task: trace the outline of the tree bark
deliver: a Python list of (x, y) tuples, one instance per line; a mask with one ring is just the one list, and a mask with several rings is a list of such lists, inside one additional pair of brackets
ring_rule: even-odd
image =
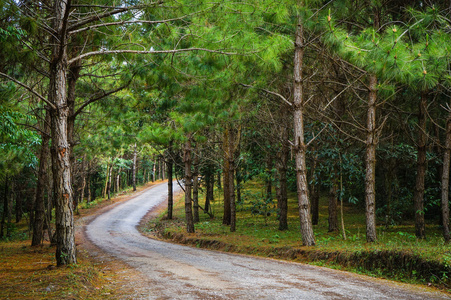
[(376, 75), (370, 74), (369, 77), (369, 93), (367, 113), (367, 126), (366, 149), (366, 165), (365, 188), (366, 220), (366, 234), (367, 242), (374, 242), (377, 240), (376, 229), (376, 217), (375, 180), (376, 154), (377, 141), (376, 124), (376, 113), (377, 91), (377, 79)]
[(229, 170), (228, 174), (229, 176), (228, 180), (230, 200), (230, 231), (235, 233), (236, 229), (236, 214), (235, 191), (234, 177), (235, 173), (235, 133), (232, 128), (229, 132), (229, 144), (228, 142), (229, 149), (229, 157), (228, 155), (229, 163)]
[(427, 141), (426, 124), (427, 96), (427, 92), (422, 92), (421, 99), (419, 105), (418, 124), (419, 132), (418, 130), (417, 159), (417, 171), (415, 188), (414, 195), (415, 226), (416, 237), (424, 240), (425, 236), (424, 204), (425, 181), (427, 160), (426, 159), (426, 145)]
[(199, 191), (198, 186), (199, 188), (198, 175), (198, 170), (199, 160), (198, 153), (195, 153), (193, 175), (193, 217), (194, 223), (198, 223), (200, 221), (199, 212)]
[(338, 211), (337, 190), (337, 181), (338, 180), (334, 179), (330, 188), (329, 196), (328, 215), (329, 232), (336, 232), (339, 230), (338, 219)]
[(446, 137), (444, 154), (443, 163), (442, 177), (441, 196), (442, 223), (443, 227), (443, 233), (444, 239), (447, 244), (450, 242), (449, 215), (449, 175), (450, 171), (451, 149), (451, 111), (450, 109), (446, 123)]
[(18, 223), (21, 221), (23, 210), (22, 206), (23, 204), (22, 196), (20, 192), (16, 195), (15, 200), (15, 205), (16, 203), (15, 210), (15, 222)]
[(50, 132), (50, 114), (47, 109), (46, 115), (42, 129), (41, 138), (41, 149), (40, 154), (38, 176), (37, 175), (36, 193), (34, 205), (33, 222), (32, 241), (31, 246), (37, 246), (42, 244), (44, 237), (45, 207), (45, 203), (44, 201), (45, 195), (45, 189), (46, 181), (48, 177), (47, 170), (47, 162), (49, 158), (50, 152), (49, 146), (50, 136), (48, 135)]
[(272, 158), (270, 154), (268, 152), (267, 156), (266, 165), (266, 197), (269, 201), (270, 198), (272, 201), (272, 167), (273, 169), (272, 162)]
[(168, 154), (169, 154), (166, 162), (167, 166), (168, 178), (168, 219), (171, 220), (173, 219), (173, 159), (172, 149), (173, 143), (174, 142), (170, 141), (168, 149)]
[(54, 4), (53, 28), (56, 33), (51, 42), (53, 46), (52, 50), (50, 67), (49, 100), (54, 106), (51, 112), (52, 147), (55, 154), (54, 162), (56, 163), (54, 176), (56, 231), (57, 248), (56, 249), (57, 266), (76, 263), (76, 253), (73, 218), (73, 193), (71, 183), (70, 145), (68, 138), (68, 125), (69, 109), (67, 101), (67, 89), (66, 85), (68, 57), (67, 56), (67, 33), (66, 29), (70, 2), (57, 0)]
[[(287, 219), (288, 211), (287, 181), (287, 174), (289, 153), (288, 136), (288, 128), (282, 124), (280, 136), (281, 140), (281, 147), (278, 152), (276, 165), (278, 178), (278, 183), (276, 187), (276, 191), (278, 211), (279, 230), (283, 231), (288, 229), (288, 223)], [(287, 110), (285, 106), (281, 110), (281, 116), (282, 120), (286, 118)]]
[(185, 144), (184, 154), (185, 174), (185, 210), (186, 228), (188, 233), (194, 233), (195, 231), (193, 218), (192, 207), (192, 200), (191, 196), (192, 190), (192, 178), (193, 178), (191, 169), (192, 165), (192, 161), (191, 154), (192, 151), (191, 146), (191, 136), (189, 136)]
[(107, 197), (109, 201), (111, 198), (112, 179), (112, 175), (113, 163), (111, 163), (110, 167), (109, 165), (108, 174), (107, 191)]
[(318, 225), (319, 219), (319, 188), (318, 186), (319, 184), (315, 178), (315, 173), (318, 160), (318, 157), (315, 155), (313, 158), (313, 163), (311, 167), (311, 174), (312, 178), (309, 187), (312, 211), (312, 224), (314, 225)]
[(132, 179), (133, 191), (136, 191), (136, 172), (137, 154), (137, 145), (135, 142), (134, 146), (133, 157), (132, 174)]
[(231, 221), (230, 202), (231, 201), (230, 196), (231, 196), (230, 189), (230, 165), (229, 167), (230, 161), (229, 156), (232, 155), (228, 152), (230, 151), (229, 142), (230, 141), (229, 136), (230, 134), (229, 129), (226, 129), (224, 133), (223, 150), (224, 150), (223, 171), (223, 190), (224, 200), (223, 225), (230, 225)]
[(208, 167), (208, 170), (206, 174), (206, 190), (205, 207), (205, 211), (208, 212), (211, 210), (210, 207), (212, 200), (213, 202), (214, 194), (214, 174), (209, 168), (211, 167)]
[(303, 103), (304, 96), (302, 72), (303, 72), (304, 40), (304, 30), (301, 18), (299, 15), (296, 30), (294, 60), (293, 105), (294, 129), (296, 170), (297, 192), (301, 232), (303, 245), (307, 246), (311, 246), (315, 245), (315, 241), (313, 231), (310, 212), (310, 204), (308, 194), (308, 189), (307, 170), (305, 161), (306, 151), (306, 147), (304, 142)]

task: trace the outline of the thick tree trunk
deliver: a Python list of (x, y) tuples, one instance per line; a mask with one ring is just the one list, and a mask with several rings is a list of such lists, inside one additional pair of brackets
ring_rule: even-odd
[(229, 170), (228, 174), (229, 176), (228, 180), (230, 200), (230, 231), (235, 233), (236, 229), (236, 214), (235, 191), (234, 177), (235, 173), (235, 133), (232, 128), (229, 132), (229, 144), (228, 142), (229, 150)]
[(71, 183), (70, 146), (68, 138), (68, 125), (69, 109), (67, 101), (67, 89), (66, 85), (67, 69), (67, 39), (66, 24), (69, 13), (69, 8), (66, 1), (55, 1), (54, 9), (55, 13), (53, 20), (53, 28), (58, 35), (51, 39), (53, 47), (50, 67), (49, 98), (54, 107), (51, 111), (52, 147), (55, 154), (54, 162), (56, 163), (54, 176), (56, 231), (57, 248), (56, 249), (57, 266), (76, 263), (76, 253), (73, 218), (73, 195)]
[(230, 161), (229, 157), (231, 154), (229, 153), (230, 149), (229, 144), (230, 139), (229, 138), (230, 132), (229, 134), (229, 129), (225, 129), (224, 136), (223, 148), (224, 152), (223, 169), (223, 190), (224, 200), (223, 225), (230, 225), (231, 221), (230, 202), (231, 202), (230, 195), (231, 195), (230, 190)]
[(308, 189), (307, 170), (305, 161), (306, 153), (304, 138), (303, 107), (304, 103), (303, 102), (304, 97), (302, 73), (303, 69), (304, 43), (304, 31), (301, 17), (298, 17), (298, 23), (296, 27), (294, 62), (294, 72), (293, 95), (294, 99), (293, 103), (294, 133), (295, 145), (297, 193), (298, 201), (301, 232), (303, 245), (310, 246), (315, 245), (315, 241), (313, 231), (310, 212), (310, 204), (308, 194)]
[(416, 234), (417, 238), (424, 239), (425, 237), (424, 203), (425, 181), (427, 160), (426, 159), (426, 145), (427, 141), (426, 124), (427, 97), (427, 93), (423, 92), (421, 96), (421, 100), (419, 104), (418, 125), (419, 129), (418, 134), (418, 145), (416, 182), (414, 194), (415, 227)]
[(376, 124), (376, 113), (377, 91), (377, 76), (372, 74), (369, 77), (369, 93), (367, 113), (367, 126), (366, 149), (366, 165), (365, 188), (366, 219), (366, 237), (368, 242), (374, 242), (377, 240), (376, 229), (376, 217), (375, 180), (376, 154), (377, 141)]
[(42, 244), (44, 237), (45, 207), (44, 199), (45, 197), (45, 192), (46, 180), (48, 179), (47, 168), (47, 162), (49, 158), (50, 154), (49, 144), (50, 138), (49, 134), (50, 130), (50, 114), (47, 109), (46, 115), (42, 129), (41, 138), (41, 147), (39, 163), (39, 167), (37, 179), (36, 190), (35, 202), (34, 202), (32, 241), (31, 246), (37, 246)]
[(451, 111), (450, 109), (448, 116), (446, 124), (446, 137), (444, 154), (443, 163), (442, 177), (441, 196), (442, 223), (443, 227), (443, 233), (444, 239), (447, 244), (450, 242), (449, 215), (449, 175), (450, 171), (451, 149)]
[(136, 173), (137, 165), (136, 167), (137, 161), (137, 145), (135, 142), (134, 147), (133, 157), (132, 174), (132, 179), (133, 191), (136, 191)]
[(338, 211), (337, 190), (337, 184), (336, 179), (334, 179), (330, 188), (329, 196), (328, 215), (329, 232), (336, 232), (339, 230), (338, 219)]
[(189, 136), (185, 144), (184, 154), (185, 174), (185, 210), (186, 228), (188, 233), (194, 233), (195, 231), (193, 218), (192, 207), (192, 200), (191, 196), (192, 192), (192, 178), (193, 178), (191, 169), (192, 165), (192, 161), (191, 154), (192, 151), (191, 146), (191, 137)]

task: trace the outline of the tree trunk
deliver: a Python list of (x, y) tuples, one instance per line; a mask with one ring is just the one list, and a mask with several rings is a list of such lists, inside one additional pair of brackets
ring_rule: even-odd
[(12, 214), (13, 202), (14, 199), (13, 199), (15, 188), (15, 181), (13, 177), (10, 184), (10, 190), (8, 194), (7, 195), (8, 208), (7, 213), (7, 237), (10, 237), (11, 235)]
[(448, 116), (446, 124), (446, 137), (444, 154), (443, 163), (442, 180), (441, 193), (441, 203), (442, 217), (443, 233), (444, 239), (447, 244), (450, 242), (449, 215), (449, 180), (451, 153), (451, 111), (450, 109)]
[(91, 183), (91, 176), (90, 172), (91, 168), (91, 161), (88, 162), (87, 179), (87, 192), (88, 194), (87, 203), (90, 203), (92, 200)]
[(3, 208), (3, 212), (1, 222), (0, 234), (0, 238), (2, 238), (4, 237), (6, 221), (6, 217), (8, 210), (8, 177), (6, 177), (5, 180), (4, 187)]
[(132, 179), (133, 191), (136, 191), (136, 172), (137, 166), (136, 168), (137, 160), (137, 145), (135, 142), (134, 147), (133, 157), (132, 174)]
[(155, 159), (153, 166), (153, 171), (152, 182), (155, 182), (156, 180), (156, 162), (157, 162)]
[(303, 24), (300, 16), (298, 16), (298, 22), (296, 30), (294, 61), (294, 72), (293, 95), (294, 99), (293, 104), (294, 130), (296, 166), (297, 196), (298, 200), (301, 232), (303, 245), (307, 246), (311, 246), (315, 245), (315, 241), (313, 231), (310, 212), (310, 204), (308, 194), (308, 189), (307, 170), (305, 160), (306, 152), (304, 140), (303, 106), (304, 105), (303, 101), (304, 97), (302, 73), (303, 69), (304, 41)]
[(208, 212), (210, 211), (210, 205), (213, 200), (214, 196), (214, 174), (209, 168), (206, 175), (206, 188), (205, 207), (205, 211)]
[(185, 144), (184, 154), (185, 174), (185, 208), (186, 228), (188, 233), (194, 233), (195, 231), (193, 218), (192, 207), (192, 200), (191, 196), (192, 190), (192, 178), (193, 178), (191, 170), (192, 164), (191, 151), (192, 153), (191, 144), (191, 136), (188, 136), (188, 139)]
[[(288, 211), (287, 181), (287, 174), (289, 153), (288, 136), (288, 130), (287, 126), (282, 125), (280, 137), (281, 137), (281, 147), (278, 152), (276, 165), (278, 178), (278, 183), (276, 187), (277, 202), (278, 210), (279, 230), (283, 231), (288, 229), (288, 223), (287, 219)], [(287, 118), (286, 114), (288, 113), (286, 107), (281, 108), (281, 117), (282, 121)]]
[(21, 194), (19, 191), (18, 193), (15, 197), (15, 205), (16, 203), (15, 210), (15, 222), (18, 223), (19, 223), (22, 217), (22, 210), (23, 212), (22, 203), (23, 202), (22, 199), (23, 199)]
[(421, 96), (421, 100), (419, 104), (418, 125), (419, 129), (418, 134), (418, 140), (417, 169), (416, 182), (414, 194), (415, 227), (416, 233), (417, 238), (424, 239), (425, 237), (424, 203), (425, 182), (426, 170), (426, 145), (427, 141), (426, 124), (427, 97), (427, 93), (423, 92)]
[(44, 237), (45, 207), (45, 203), (44, 201), (45, 195), (45, 190), (46, 180), (48, 179), (47, 168), (47, 162), (49, 158), (50, 153), (49, 146), (50, 136), (48, 135), (50, 131), (50, 115), (47, 109), (46, 114), (43, 126), (41, 136), (41, 149), (40, 154), (38, 176), (37, 175), (36, 193), (34, 205), (33, 223), (32, 240), (31, 246), (37, 246), (42, 244)]
[(67, 39), (66, 24), (69, 13), (69, 9), (66, 1), (55, 1), (54, 9), (55, 13), (53, 20), (53, 28), (57, 35), (53, 37), (51, 43), (53, 46), (50, 68), (49, 99), (54, 106), (51, 112), (52, 145), (55, 156), (54, 162), (56, 163), (54, 176), (56, 231), (57, 248), (56, 249), (57, 266), (76, 263), (76, 253), (73, 218), (73, 199), (70, 158), (70, 147), (68, 137), (68, 125), (69, 109), (67, 101), (67, 89), (66, 85), (67, 71)]
[(311, 167), (311, 175), (312, 177), (310, 185), (310, 195), (312, 210), (312, 224), (314, 225), (318, 225), (319, 219), (319, 188), (318, 186), (319, 184), (315, 178), (315, 173), (318, 160), (318, 158), (316, 154), (313, 158), (313, 163)]
[(112, 179), (111, 181), (112, 177), (112, 172), (113, 166), (112, 163), (109, 167), (108, 171), (108, 175), (107, 190), (107, 195), (109, 201), (111, 198), (111, 193)]
[(171, 220), (173, 219), (173, 166), (172, 157), (169, 157), (167, 161), (168, 179), (168, 219)]
[(332, 185), (330, 188), (329, 197), (328, 214), (329, 212), (328, 221), (329, 227), (328, 231), (331, 232), (336, 232), (339, 230), (338, 219), (338, 211), (337, 190), (337, 180), (333, 179)]
[(106, 168), (106, 173), (105, 186), (103, 190), (103, 198), (106, 198), (107, 194), (109, 180), (109, 176), (110, 172), (109, 173), (110, 167), (109, 162), (110, 158), (108, 158), (108, 162)]
[(270, 154), (268, 152), (267, 156), (266, 165), (267, 168), (266, 173), (266, 199), (268, 200), (272, 199), (272, 159)]
[(199, 203), (198, 201), (199, 197), (199, 193), (198, 186), (199, 188), (198, 175), (198, 170), (199, 158), (197, 153), (195, 153), (194, 163), (193, 182), (193, 219), (194, 223), (198, 223), (200, 219), (199, 216)]
[(230, 231), (235, 233), (236, 229), (236, 214), (235, 191), (234, 177), (235, 173), (235, 133), (232, 128), (229, 132), (229, 144), (228, 142), (229, 149), (229, 158), (228, 156), (229, 162), (229, 170), (228, 174), (229, 176), (228, 180), (230, 200)]
[(365, 188), (366, 219), (366, 234), (367, 242), (374, 242), (377, 240), (376, 229), (376, 210), (375, 187), (376, 148), (377, 146), (376, 119), (377, 86), (377, 79), (376, 75), (370, 74), (369, 77), (369, 92), (367, 116), (367, 126), (366, 149), (366, 165)]
[(224, 152), (223, 171), (224, 171), (223, 178), (223, 190), (224, 200), (223, 225), (230, 225), (231, 220), (230, 203), (230, 173), (229, 175), (230, 169), (230, 161), (229, 157), (231, 154), (229, 153), (230, 149), (229, 144), (229, 129), (226, 129), (224, 133), (224, 139), (223, 148)]
[(86, 160), (86, 154), (84, 154), (82, 164), (82, 169), (81, 173), (82, 179), (82, 185), (80, 193), (80, 203), (84, 201), (85, 196), (86, 182), (87, 172), (86, 167), (87, 169)]
[(117, 175), (116, 186), (116, 192), (119, 193), (120, 191), (120, 187), (121, 173), (122, 169), (121, 171), (121, 167), (119, 167)]
[(241, 181), (242, 183), (241, 173), (238, 167), (236, 167), (235, 170), (236, 189), (236, 201), (237, 203), (241, 203), (242, 199), (241, 194)]
[(222, 184), (221, 177), (221, 172), (218, 172), (217, 175), (217, 183), (218, 189), (222, 189), (221, 182)]

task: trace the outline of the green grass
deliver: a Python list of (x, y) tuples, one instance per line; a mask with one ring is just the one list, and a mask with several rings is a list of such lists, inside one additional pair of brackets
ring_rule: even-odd
[[(253, 214), (251, 201), (258, 201), (258, 197), (262, 198), (264, 186), (258, 182), (249, 182), (244, 186), (246, 197), (244, 203), (237, 205), (237, 230), (231, 234), (229, 227), (222, 224), (223, 204), (221, 191), (215, 191), (215, 200), (211, 207), (216, 218), (212, 219), (200, 210), (200, 222), (195, 225), (196, 233), (191, 235), (185, 234), (183, 201), (178, 201), (174, 210), (175, 221), (159, 219), (149, 222), (147, 231), (157, 227), (168, 236), (182, 235), (195, 240), (194, 244), (199, 246), (204, 241), (217, 241), (224, 245), (223, 250), (256, 255), (287, 258), (280, 253), (293, 249), (303, 254), (292, 255), (291, 259), (335, 268), (339, 268), (370, 275), (415, 283), (427, 284), (432, 283), (448, 290), (450, 284), (451, 246), (445, 244), (438, 225), (428, 224), (426, 230), (427, 238), (423, 240), (416, 239), (413, 224), (407, 222), (401, 225), (387, 228), (382, 225), (377, 228), (378, 239), (377, 243), (367, 243), (365, 233), (365, 216), (362, 210), (349, 204), (344, 206), (344, 220), (347, 240), (345, 240), (340, 232), (328, 232), (328, 214), (327, 199), (320, 199), (320, 209), (319, 224), (314, 226), (316, 247), (303, 247), (301, 239), (296, 194), (289, 195), (289, 211), (288, 218), (289, 230), (279, 231), (275, 211), (276, 201), (266, 210), (273, 212), (268, 216)], [(433, 274), (427, 270), (430, 264), (439, 264), (441, 269)], [(200, 203), (203, 207), (204, 197), (200, 194)], [(399, 260), (404, 265), (398, 266)], [(380, 264), (374, 260), (381, 260)]]

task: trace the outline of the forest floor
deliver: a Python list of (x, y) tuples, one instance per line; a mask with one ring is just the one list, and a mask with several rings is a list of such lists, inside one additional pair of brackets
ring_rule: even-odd
[[(97, 215), (118, 204), (128, 200), (131, 196), (136, 194), (129, 191), (123, 193), (112, 199), (96, 202), (86, 208), (80, 208), (79, 213), (75, 215), (77, 254), (77, 264), (63, 267), (56, 267), (55, 252), (55, 246), (51, 246), (47, 239), (41, 247), (31, 247), (31, 241), (28, 237), (28, 227), (25, 221), (18, 224), (11, 239), (7, 241), (0, 241), (0, 299), (114, 299), (134, 299), (142, 281), (138, 272), (124, 263), (101, 251), (88, 240), (84, 233), (84, 226)], [(155, 184), (151, 183), (138, 188), (138, 193), (143, 190)], [(164, 203), (160, 209), (165, 209)]]
[[(275, 211), (275, 201), (262, 208), (262, 202), (257, 202), (264, 196), (264, 186), (255, 182), (249, 184), (243, 197), (245, 201), (237, 204), (237, 232), (231, 233), (228, 226), (222, 225), (223, 203), (219, 192), (215, 194), (216, 200), (211, 206), (215, 219), (200, 211), (200, 220), (196, 225), (196, 233), (186, 235), (184, 221), (184, 201), (180, 197), (176, 202), (174, 210), (174, 220), (166, 220), (164, 212), (159, 218), (152, 219), (140, 229), (146, 235), (196, 247), (301, 262), (354, 272), (371, 276), (437, 288), (443, 291), (451, 293), (451, 245), (444, 245), (439, 226), (432, 224), (427, 225), (427, 240), (416, 240), (413, 224), (405, 221), (395, 226), (378, 226), (378, 243), (369, 244), (365, 240), (365, 217), (361, 210), (351, 205), (344, 205), (344, 222), (346, 237), (344, 240), (341, 229), (337, 232), (328, 232), (328, 204), (326, 199), (320, 200), (320, 217), (319, 224), (314, 226), (316, 247), (302, 247), (295, 195), (289, 197), (289, 230), (279, 231)], [(260, 211), (265, 213), (255, 213), (257, 204)], [(205, 199), (200, 195), (200, 204)]]

